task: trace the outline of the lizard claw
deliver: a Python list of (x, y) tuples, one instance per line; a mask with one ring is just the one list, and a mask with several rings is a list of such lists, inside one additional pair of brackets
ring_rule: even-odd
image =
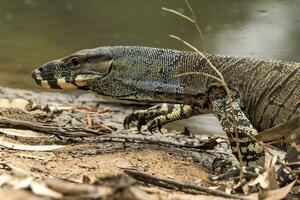
[[(148, 124), (146, 123), (150, 122), (158, 116), (160, 115), (160, 112), (150, 109), (146, 109), (148, 110), (138, 110), (129, 115), (124, 119), (123, 124), (123, 125), (125, 129), (129, 129), (131, 123), (133, 122), (137, 122), (137, 128), (140, 133), (141, 131), (142, 126)], [(150, 132), (152, 132), (152, 130), (149, 129)]]
[(139, 120), (138, 118), (137, 129), (140, 134), (141, 132), (141, 130), (142, 126), (146, 124), (146, 122), (144, 118), (140, 118)]
[(130, 115), (126, 117), (125, 118), (123, 122), (124, 129), (128, 129), (130, 124), (132, 120), (131, 119), (131, 115)]
[(161, 120), (158, 118), (156, 118), (147, 123), (148, 131), (152, 133), (154, 131), (152, 130), (158, 129), (160, 133), (162, 133), (161, 131), (162, 125)]
[[(138, 130), (142, 129), (141, 128), (141, 124), (142, 126), (145, 122), (144, 123), (145, 119), (143, 118), (143, 114), (142, 116), (139, 111), (135, 111), (137, 112), (134, 112), (126, 117), (125, 118), (123, 122), (123, 125), (125, 129), (129, 129), (130, 124), (135, 121), (138, 121)], [(140, 129), (139, 127), (140, 125)]]
[[(161, 132), (162, 125), (167, 123), (173, 120), (168, 120), (167, 115), (169, 110), (165, 108), (168, 108), (168, 105), (163, 106), (161, 105), (156, 105), (156, 106), (143, 110), (138, 110), (127, 116), (124, 120), (123, 125), (125, 129), (129, 129), (131, 122), (136, 122), (137, 129), (140, 133), (143, 125), (146, 125), (151, 133), (156, 129), (157, 129)], [(164, 109), (161, 108), (163, 107)]]

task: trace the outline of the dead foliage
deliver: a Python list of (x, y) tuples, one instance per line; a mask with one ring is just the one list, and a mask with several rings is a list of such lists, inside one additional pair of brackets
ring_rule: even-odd
[[(29, 199), (113, 199), (209, 199), (259, 199), (260, 197), (278, 199), (288, 194), (292, 187), (292, 183), (284, 188), (277, 188), (274, 180), (275, 172), (274, 167), (275, 159), (268, 165), (266, 173), (258, 177), (255, 181), (244, 184), (242, 188), (243, 192), (238, 194), (232, 194), (233, 181), (215, 183), (210, 181), (206, 176), (211, 175), (213, 162), (217, 158), (221, 157), (231, 160), (236, 165), (236, 161), (230, 152), (228, 142), (225, 138), (208, 136), (188, 136), (178, 133), (164, 130), (165, 134), (157, 133), (153, 134), (137, 134), (136, 129), (123, 130), (122, 121), (125, 115), (131, 112), (132, 107), (101, 104), (94, 102), (79, 101), (82, 97), (52, 93), (51, 98), (57, 95), (54, 101), (46, 100), (47, 104), (43, 105), (43, 101), (35, 100), (46, 94), (37, 94), (26, 91), (5, 90), (2, 94), (2, 101), (8, 102), (1, 109), (0, 119), (14, 120), (18, 123), (22, 121), (32, 125), (39, 124), (59, 130), (63, 130), (67, 127), (74, 132), (54, 134), (41, 130), (33, 130), (25, 126), (14, 126), (14, 124), (2, 124), (0, 145), (2, 150), (0, 154), (0, 194), (10, 195), (17, 199), (25, 196)], [(78, 129), (82, 130), (86, 128), (95, 132), (84, 135), (73, 134)], [(96, 124), (100, 124), (113, 130), (105, 132), (98, 129)], [(251, 193), (254, 188), (261, 188), (255, 193)], [(22, 100), (14, 100), (15, 96), (22, 97)], [(36, 109), (28, 109), (34, 105)], [(76, 117), (76, 122), (71, 120)]]

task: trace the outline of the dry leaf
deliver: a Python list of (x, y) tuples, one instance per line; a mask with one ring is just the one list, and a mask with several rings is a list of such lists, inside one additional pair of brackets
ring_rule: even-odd
[(28, 177), (24, 179), (19, 181), (16, 185), (14, 185), (13, 189), (15, 190), (29, 188), (31, 183), (32, 183), (33, 179), (33, 177)]
[(84, 184), (73, 183), (68, 181), (66, 181), (59, 179), (46, 179), (45, 182), (48, 187), (60, 193), (70, 195), (88, 194), (91, 193), (91, 194), (96, 193), (96, 187), (92, 185)]
[(0, 188), (5, 184), (11, 180), (13, 178), (11, 176), (4, 174), (0, 176)]
[(259, 185), (264, 189), (267, 189), (269, 185), (268, 179), (268, 175), (267, 172), (263, 172), (265, 173), (259, 175), (256, 179), (253, 180), (246, 184), (251, 187), (252, 187), (258, 184)]
[(45, 184), (34, 181), (33, 181), (30, 185), (32, 192), (37, 195), (45, 196), (53, 198), (62, 198), (63, 196), (63, 195), (48, 188)]
[(18, 177), (25, 177), (23, 178), (30, 177), (40, 177), (40, 175), (36, 173), (31, 171), (28, 169), (23, 168), (11, 165), (10, 163), (9, 165), (6, 166), (9, 167), (11, 170), (11, 174), (12, 174)]
[(259, 140), (265, 142), (275, 141), (276, 139), (281, 138), (284, 136), (286, 136), (291, 134), (294, 132), (299, 131), (300, 121), (300, 116), (295, 118), (294, 118), (278, 126), (276, 126), (261, 132), (257, 135), (255, 137)]
[(276, 164), (278, 158), (277, 156), (273, 156), (268, 162), (266, 165), (267, 176), (269, 184), (268, 189), (269, 190), (274, 190), (279, 188), (279, 186), (277, 182), (277, 173), (275, 168), (275, 164)]
[(293, 182), (284, 187), (274, 190), (266, 192), (266, 196), (265, 200), (277, 200), (282, 199), (287, 196), (287, 195), (291, 190), (296, 181), (293, 181)]
[(91, 176), (87, 175), (83, 175), (82, 182), (82, 183), (87, 184), (88, 184), (92, 183), (92, 179)]
[[(257, 185), (258, 185), (264, 189), (273, 190), (278, 188), (277, 177), (276, 179), (277, 174), (276, 172), (275, 165), (277, 161), (278, 157), (277, 156), (273, 156), (272, 158), (267, 161), (266, 166), (265, 165), (266, 171), (262, 174), (261, 174), (255, 179), (249, 182), (249, 183), (246, 185), (251, 187)], [(244, 189), (246, 189), (245, 187)]]
[(0, 141), (0, 146), (2, 146), (11, 149), (19, 150), (34, 151), (50, 151), (60, 149), (66, 147), (66, 145), (26, 145), (11, 143), (3, 141), (3, 137)]
[(119, 159), (117, 159), (116, 163), (115, 161), (115, 166), (121, 169), (132, 169), (133, 167), (128, 160), (121, 158)]
[[(278, 200), (282, 199), (287, 196), (288, 193), (290, 192), (296, 181), (293, 181), (293, 182), (284, 187), (280, 188), (275, 190), (267, 191), (266, 192), (262, 194), (264, 200)], [(248, 196), (247, 197), (247, 198), (254, 199), (259, 199), (258, 197), (260, 196), (261, 198), (261, 194), (255, 193), (256, 194), (252, 194)]]

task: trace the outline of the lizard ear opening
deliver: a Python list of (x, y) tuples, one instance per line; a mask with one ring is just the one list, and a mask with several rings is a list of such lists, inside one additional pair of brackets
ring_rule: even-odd
[(92, 67), (95, 72), (97, 72), (103, 76), (106, 76), (111, 72), (112, 68), (112, 60), (105, 60), (101, 61), (97, 63), (93, 62), (95, 63), (89, 63)]

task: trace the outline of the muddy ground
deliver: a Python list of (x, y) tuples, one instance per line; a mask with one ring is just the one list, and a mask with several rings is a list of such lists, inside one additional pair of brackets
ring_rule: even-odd
[[(202, 187), (214, 189), (225, 190), (229, 183), (215, 184), (207, 179), (207, 175), (211, 175), (213, 162), (218, 157), (225, 157), (236, 163), (228, 146), (228, 142), (220, 137), (200, 136), (163, 129), (163, 134), (156, 132), (152, 135), (144, 129), (140, 135), (134, 126), (128, 130), (123, 129), (123, 118), (134, 110), (143, 106), (130, 103), (121, 104), (111, 103), (95, 94), (70, 94), (39, 92), (1, 88), (0, 93), (0, 128), (1, 136), (0, 155), (0, 199), (140, 199), (223, 199), (224, 194), (217, 194), (200, 191)], [(146, 174), (172, 182), (167, 184), (163, 181), (143, 177), (147, 180), (138, 180)], [(138, 178), (131, 178), (130, 172), (138, 172)], [(186, 187), (192, 184), (200, 187), (193, 189)], [(7, 128), (22, 129), (21, 133)], [(174, 186), (174, 182), (182, 184), (181, 186)], [(51, 180), (59, 181), (53, 184)]]

